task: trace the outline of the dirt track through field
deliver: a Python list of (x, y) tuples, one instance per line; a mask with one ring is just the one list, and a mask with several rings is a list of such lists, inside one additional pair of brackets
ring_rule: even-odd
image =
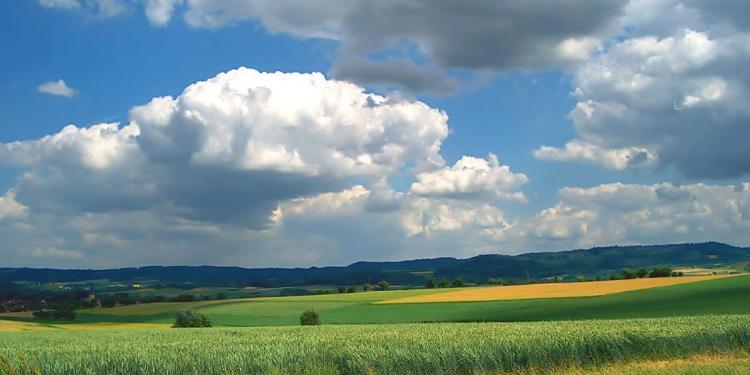
[(626, 280), (615, 280), (592, 282), (558, 283), (533, 284), (525, 285), (485, 287), (472, 288), (433, 294), (392, 299), (375, 302), (382, 304), (407, 303), (483, 301), (508, 300), (547, 298), (578, 297), (595, 296), (659, 287), (730, 277), (735, 275), (713, 275), (711, 276), (693, 276), (658, 278), (650, 278)]

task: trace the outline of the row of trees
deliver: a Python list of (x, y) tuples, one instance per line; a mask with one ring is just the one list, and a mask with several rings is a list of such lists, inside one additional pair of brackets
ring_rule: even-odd
[(650, 271), (644, 268), (636, 270), (627, 269), (623, 269), (621, 274), (612, 274), (610, 279), (625, 279), (648, 278), (675, 277), (679, 277), (685, 275), (680, 271), (674, 271), (670, 268), (666, 267), (656, 267)]
[[(341, 286), (337, 288), (338, 293), (354, 293), (358, 291), (358, 289), (354, 287), (345, 287)], [(390, 283), (384, 280), (382, 280), (377, 283), (377, 288), (382, 291), (384, 291), (390, 288)], [(369, 283), (364, 283), (361, 287), (361, 291), (367, 292), (373, 290), (374, 286)]]
[(429, 278), (424, 286), (429, 289), (436, 288), (456, 288), (463, 287), (467, 286), (467, 285), (462, 278), (456, 278), (449, 283), (447, 279), (442, 279), (437, 281), (433, 278)]

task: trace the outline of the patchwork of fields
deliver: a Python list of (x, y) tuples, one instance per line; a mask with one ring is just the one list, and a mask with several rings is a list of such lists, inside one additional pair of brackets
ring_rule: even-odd
[[(486, 288), (467, 288), (446, 290), (430, 289), (289, 297), (279, 297), (181, 303), (158, 303), (83, 310), (78, 312), (77, 323), (112, 322), (157, 323), (167, 324), (173, 321), (174, 311), (180, 308), (191, 307), (209, 316), (219, 326), (269, 326), (296, 325), (300, 314), (310, 308), (319, 311), (324, 324), (344, 324), (491, 321), (527, 321), (663, 317), (708, 314), (750, 314), (750, 274), (709, 280), (689, 278), (673, 278), (688, 280), (703, 280), (684, 284), (650, 288), (591, 297), (545, 298), (489, 301), (401, 303), (379, 303), (406, 298), (468, 292)], [(548, 285), (593, 288), (602, 282), (550, 284)]]
[[(688, 373), (741, 373), (750, 367), (750, 274), (730, 277), (691, 277), (497, 287), (410, 290), (306, 296), (140, 304), (119, 307), (78, 310), (75, 322), (39, 322), (24, 314), (11, 314), (0, 317), (0, 373), (89, 374), (95, 373), (182, 374), (310, 374), (432, 373), (453, 374), (475, 372), (582, 373), (660, 373), (662, 365)], [(177, 309), (192, 308), (210, 317), (219, 327), (208, 329), (169, 329)], [(299, 314), (311, 308), (320, 312), (324, 326), (298, 327)], [(711, 358), (706, 364), (699, 358)]]
[(651, 278), (620, 280), (613, 280), (594, 282), (554, 283), (502, 286), (475, 288), (432, 294), (404, 297), (379, 301), (377, 303), (410, 303), (484, 301), (576, 297), (597, 296), (665, 286), (685, 284), (700, 281), (712, 280), (732, 276), (730, 275), (714, 275), (710, 276), (675, 277), (671, 278)]

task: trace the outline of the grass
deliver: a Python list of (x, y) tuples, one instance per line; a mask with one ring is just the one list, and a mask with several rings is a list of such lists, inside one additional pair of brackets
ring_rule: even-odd
[(718, 276), (701, 276), (639, 279), (625, 280), (613, 280), (594, 282), (560, 283), (552, 283), (506, 286), (485, 287), (439, 293), (435, 294), (405, 297), (383, 300), (378, 303), (412, 303), (435, 302), (455, 302), (505, 300), (598, 296), (651, 288), (683, 284), (732, 276), (726, 275)]
[(45, 374), (268, 374), (355, 374), (378, 373), (411, 374), (435, 373), (450, 374), (529, 370), (542, 371), (570, 368), (592, 368), (606, 365), (614, 361), (651, 361), (689, 357), (696, 354), (715, 354), (747, 349), (750, 345), (750, 315), (650, 319), (515, 323), (444, 323), (422, 324), (285, 327), (148, 330), (113, 330), (0, 333), (0, 365), (21, 373), (26, 369), (36, 369)]
[(606, 374), (611, 375), (628, 375), (632, 374), (647, 375), (742, 375), (750, 373), (750, 352), (746, 350), (718, 354), (699, 354), (685, 358), (639, 361), (609, 365), (591, 369), (570, 369), (553, 372), (559, 375)]
[(461, 321), (532, 321), (662, 317), (709, 314), (750, 314), (750, 274), (734, 277), (592, 297), (511, 300), (505, 301), (381, 304), (374, 303), (384, 300), (442, 292), (442, 290), (413, 290), (293, 297), (282, 297), (184, 303), (162, 303), (135, 305), (115, 308), (80, 310), (76, 320), (81, 323), (106, 322), (169, 323), (173, 321), (174, 311), (180, 308), (192, 307), (209, 316), (217, 325), (232, 326), (255, 326), (296, 325), (300, 314), (305, 310), (314, 309), (320, 312), (322, 321), (327, 324), (402, 323), (433, 321), (438, 322)]

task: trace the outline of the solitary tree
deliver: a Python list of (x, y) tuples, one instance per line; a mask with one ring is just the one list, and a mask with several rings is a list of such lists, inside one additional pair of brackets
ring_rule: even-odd
[(318, 312), (314, 310), (308, 310), (304, 312), (303, 312), (300, 317), (300, 324), (303, 325), (320, 325), (321, 323), (320, 316)]
[(371, 290), (372, 289), (372, 285), (368, 284), (370, 283), (366, 283), (362, 285), (362, 290), (366, 292)]
[(383, 291), (388, 289), (390, 285), (387, 281), (383, 280), (382, 280), (378, 282), (378, 287)]

